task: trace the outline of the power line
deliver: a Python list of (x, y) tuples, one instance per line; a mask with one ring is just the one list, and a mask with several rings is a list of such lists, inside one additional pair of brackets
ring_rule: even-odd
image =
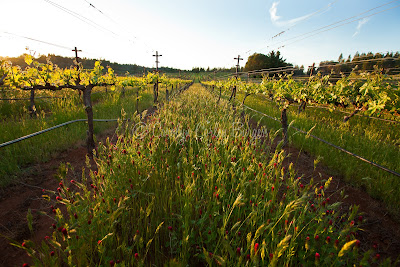
[(313, 16), (314, 16), (324, 11), (329, 9), (334, 3), (338, 1), (339, 0), (335, 0), (327, 5), (327, 6), (320, 9), (314, 12), (309, 15), (304, 19), (298, 22), (293, 25), (292, 25), (285, 30), (282, 31), (271, 38), (272, 39), (276, 38), (280, 36), (292, 28), (304, 21), (307, 20)]
[(7, 34), (21, 38), (27, 39), (30, 40), (37, 42), (43, 43), (49, 45), (61, 48), (69, 50), (72, 48), (60, 45), (45, 41), (43, 41), (33, 38), (20, 35), (8, 32), (2, 31), (3, 33)]
[[(320, 33), (337, 28), (338, 27), (343, 26), (356, 21), (382, 13), (398, 7), (400, 6), (400, 5), (395, 6), (375, 13), (365, 16), (361, 17), (359, 17), (360, 15), (364, 14), (389, 4), (399, 1), (400, 0), (395, 0), (384, 4), (368, 10), (351, 17), (335, 22), (325, 26), (309, 32), (293, 37), (277, 43), (275, 45), (279, 44), (295, 39), (305, 36), (307, 36), (301, 39), (297, 40), (285, 45), (278, 47), (278, 49), (294, 43), (305, 39), (313, 36)], [(330, 27), (337, 24), (340, 24), (338, 26), (332, 27)], [(349, 20), (351, 21), (345, 23), (341, 23)], [(352, 19), (358, 17), (360, 18), (356, 18), (358, 19), (350, 20)], [(311, 33), (317, 32), (314, 34)], [(325, 29), (327, 30), (322, 30)]]
[(63, 11), (89, 25), (95, 28), (112, 33), (112, 34), (117, 35), (116, 33), (102, 26), (90, 19), (88, 19), (88, 18), (62, 6), (49, 0), (43, 0), (46, 2)]

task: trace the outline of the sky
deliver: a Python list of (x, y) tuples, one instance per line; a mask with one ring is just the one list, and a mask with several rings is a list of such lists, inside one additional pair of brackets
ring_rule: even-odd
[(17, 56), (27, 52), (35, 55), (52, 54), (67, 56), (74, 56), (73, 47), (80, 49), (79, 56), (89, 58), (104, 59), (120, 63), (143, 65), (147, 67), (155, 67), (155, 59), (152, 55), (157, 51), (161, 54), (159, 66), (187, 69), (194, 67), (232, 67), (238, 63), (233, 59), (239, 55), (244, 60), (239, 63), (243, 66), (246, 62), (248, 57), (254, 53), (266, 53), (279, 50), (288, 63), (307, 66), (326, 60), (337, 60), (341, 52), (345, 58), (358, 52), (395, 52), (400, 50), (400, 0), (271, 0), (205, 0), (201, 1), (185, 0), (113, 0), (14, 0), (1, 3), (0, 28), (0, 56)]

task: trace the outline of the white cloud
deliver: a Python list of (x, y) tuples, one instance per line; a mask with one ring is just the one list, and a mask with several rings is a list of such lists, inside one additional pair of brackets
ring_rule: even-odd
[(279, 1), (277, 2), (273, 2), (273, 3), (269, 11), (270, 15), (271, 21), (274, 22), (278, 21), (280, 18), (281, 17), (276, 15), (277, 11), (277, 7), (279, 3)]
[(291, 26), (311, 16), (313, 13), (308, 14), (300, 17), (284, 21), (281, 21), (281, 16), (278, 16), (277, 13), (277, 6), (279, 5), (280, 1), (276, 1), (278, 2), (273, 2), (271, 7), (269, 10), (270, 18), (273, 24), (280, 27), (283, 26)]
[(363, 25), (367, 23), (370, 19), (371, 18), (365, 18), (363, 19), (358, 21), (358, 24), (356, 28), (356, 32), (354, 33), (352, 37), (354, 37), (359, 34), (361, 29)]

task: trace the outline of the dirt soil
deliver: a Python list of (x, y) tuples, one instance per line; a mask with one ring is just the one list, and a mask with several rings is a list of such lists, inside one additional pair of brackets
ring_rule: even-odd
[[(58, 207), (54, 201), (48, 202), (42, 198), (43, 190), (49, 190), (56, 191), (60, 183), (56, 178), (60, 164), (68, 162), (73, 166), (74, 170), (69, 172), (70, 179), (78, 179), (82, 174), (82, 170), (85, 166), (86, 150), (83, 142), (64, 152), (60, 153), (50, 161), (32, 166), (25, 174), (21, 176), (15, 184), (0, 190), (0, 266), (20, 266), (26, 262), (30, 263), (30, 259), (23, 250), (10, 245), (10, 241), (3, 236), (5, 236), (20, 243), (28, 239), (32, 240), (36, 243), (40, 243), (47, 235), (51, 235), (53, 219), (51, 205)], [(343, 189), (348, 196), (343, 203), (343, 208), (347, 209), (351, 205), (358, 205), (363, 217), (362, 231), (358, 232), (358, 238), (361, 242), (361, 249), (368, 250), (372, 248), (384, 258), (389, 257), (396, 259), (400, 254), (400, 223), (389, 216), (384, 204), (372, 198), (361, 189), (355, 188), (347, 184), (341, 176), (332, 175), (333, 171), (319, 163), (314, 171), (314, 158), (305, 152), (290, 146), (285, 151), (290, 155), (285, 161), (284, 166), (288, 167), (289, 163), (293, 162), (299, 176), (303, 177), (304, 183), (308, 181), (313, 177), (316, 182), (333, 177), (331, 187), (326, 192), (333, 201), (340, 199), (340, 193)], [(28, 229), (26, 217), (29, 208), (33, 212), (33, 235)], [(114, 134), (114, 129), (100, 135), (99, 140), (105, 140), (108, 135), (111, 139)], [(50, 216), (39, 215), (38, 211), (45, 211)]]

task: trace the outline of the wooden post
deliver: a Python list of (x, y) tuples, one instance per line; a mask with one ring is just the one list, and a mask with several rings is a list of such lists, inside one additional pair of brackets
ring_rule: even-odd
[(140, 90), (138, 87), (136, 94), (136, 111), (138, 115), (139, 113), (139, 90)]
[(281, 112), (281, 123), (283, 132), (282, 133), (284, 142), (283, 145), (285, 147), (288, 142), (288, 138), (287, 134), (288, 130), (288, 126), (287, 117), (286, 108), (283, 108)]
[[(76, 46), (72, 51), (75, 52), (76, 69), (77, 70), (79, 70), (79, 61), (78, 52), (82, 52), (82, 50), (78, 50)], [(80, 73), (78, 73), (78, 76), (76, 80), (76, 84), (79, 85), (80, 83)], [(80, 98), (81, 95), (81, 90), (77, 90)]]
[(220, 87), (219, 98), (218, 97), (217, 103), (219, 103), (221, 96), (222, 91), (222, 87)]
[(153, 87), (154, 103), (156, 103), (158, 98), (158, 81), (157, 79)]
[[(240, 60), (242, 60), (244, 59), (239, 56), (241, 55), (238, 55), (238, 57), (233, 59), (237, 60), (236, 70), (235, 77), (237, 81), (238, 77), (238, 73), (240, 65), (239, 66)], [(231, 101), (231, 99), (235, 100), (236, 94), (236, 84), (232, 89), (232, 93), (230, 98), (229, 101)], [(233, 106), (234, 108), (234, 104), (233, 102)]]
[(125, 95), (125, 88), (123, 85), (122, 89), (122, 93), (121, 94), (123, 98)]
[(95, 149), (94, 134), (93, 116), (93, 112), (91, 98), (91, 92), (94, 86), (92, 85), (87, 85), (83, 91), (83, 97), (85, 108), (85, 109), (87, 116), (88, 123), (87, 140), (87, 148), (89, 156), (92, 157), (93, 155), (93, 149)]
[[(154, 87), (154, 103), (156, 103), (158, 99), (158, 88), (159, 90), (158, 83), (158, 79), (157, 79), (155, 84)], [(156, 72), (158, 75), (158, 62), (159, 64), (158, 58), (162, 56), (163, 55), (158, 54), (158, 52), (157, 50), (155, 55), (152, 55), (156, 57)]]
[(35, 90), (33, 89), (31, 89), (30, 100), (30, 104), (29, 108), (30, 116), (32, 117), (36, 116), (36, 110), (34, 98), (35, 94)]

